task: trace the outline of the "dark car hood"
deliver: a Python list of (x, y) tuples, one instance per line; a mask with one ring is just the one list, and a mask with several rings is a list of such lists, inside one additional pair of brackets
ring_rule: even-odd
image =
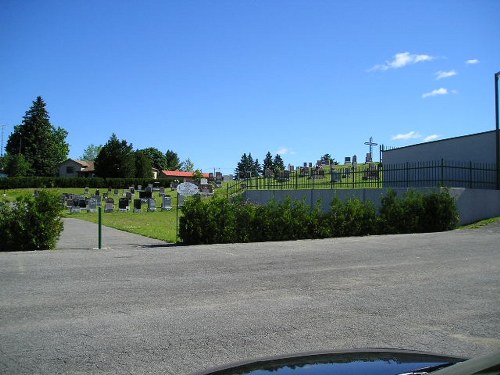
[(361, 374), (368, 375), (385, 375), (406, 373), (426, 368), (434, 369), (456, 363), (465, 360), (460, 358), (415, 351), (387, 349), (365, 349), (359, 350), (344, 351), (321, 353), (303, 353), (289, 356), (268, 358), (252, 361), (238, 363), (197, 373), (201, 375), (234, 375), (238, 374), (259, 375), (324, 375), (329, 374), (342, 375), (346, 374), (353, 375)]

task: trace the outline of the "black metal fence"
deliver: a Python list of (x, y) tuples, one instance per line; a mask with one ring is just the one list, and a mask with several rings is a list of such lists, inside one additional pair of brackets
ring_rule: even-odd
[(287, 190), (310, 189), (339, 189), (405, 187), (435, 187), (439, 186), (484, 189), (496, 189), (496, 168), (495, 164), (465, 162), (456, 162), (441, 160), (440, 161), (394, 164), (385, 164), (375, 163), (344, 166), (309, 168), (302, 168), (292, 171), (282, 171), (275, 175), (262, 176), (242, 179), (228, 185), (227, 192), (229, 196), (245, 190)]

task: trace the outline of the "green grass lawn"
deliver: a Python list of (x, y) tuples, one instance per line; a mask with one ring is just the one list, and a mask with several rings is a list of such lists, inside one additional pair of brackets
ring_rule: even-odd
[(459, 228), (460, 229), (476, 229), (493, 223), (500, 222), (500, 217), (494, 217), (496, 218), (492, 218), (483, 220), (467, 225), (465, 225)]
[[(161, 211), (161, 198), (158, 192), (153, 192), (153, 197), (156, 202), (157, 208), (157, 212), (146, 212), (147, 204), (143, 206), (142, 212), (138, 213), (133, 212), (133, 205), (130, 211), (121, 213), (118, 209), (118, 199), (122, 197), (123, 190), (120, 189), (119, 194), (114, 196), (113, 192), (108, 196), (115, 200), (115, 211), (111, 213), (105, 213), (103, 205), (102, 216), (102, 224), (106, 226), (172, 243), (176, 243), (176, 218), (177, 192), (166, 189), (166, 194), (171, 195), (172, 199), (172, 210), (168, 211)], [(63, 216), (98, 223), (98, 212), (93, 212), (70, 213), (68, 209), (63, 210)], [(15, 201), (16, 198), (24, 194), (33, 194), (35, 189), (17, 189), (7, 190), (3, 192), (3, 198), (9, 201)], [(66, 193), (84, 195), (84, 189), (80, 188), (53, 188), (48, 190), (61, 194)], [(89, 194), (95, 193), (95, 189), (90, 189)], [(100, 189), (101, 194), (108, 189)], [(179, 209), (179, 218), (182, 212)], [(135, 197), (138, 197), (137, 192)]]

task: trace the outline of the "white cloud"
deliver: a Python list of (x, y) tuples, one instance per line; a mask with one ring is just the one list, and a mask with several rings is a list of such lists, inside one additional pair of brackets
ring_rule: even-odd
[(477, 59), (470, 59), (465, 62), (468, 65), (473, 65), (478, 64), (481, 62)]
[(419, 138), (422, 136), (417, 132), (415, 131), (411, 131), (405, 134), (398, 134), (392, 137), (391, 139), (394, 140), (406, 140)]
[[(422, 94), (422, 98), (432, 97), (437, 96), (445, 95), (449, 94), (449, 93), (448, 89), (444, 88), (439, 88), (427, 93)], [(456, 93), (456, 91), (453, 92)]]
[(385, 71), (391, 69), (398, 69), (404, 67), (408, 65), (414, 64), (422, 62), (431, 61), (435, 59), (435, 57), (429, 55), (423, 54), (411, 54), (408, 52), (401, 53), (397, 53), (391, 61), (387, 61), (383, 64), (376, 65), (372, 67), (369, 71)]
[(424, 142), (428, 142), (433, 141), (439, 138), (440, 136), (436, 134), (434, 134), (429, 136), (428, 136), (423, 139)]
[(275, 154), (284, 155), (294, 155), (295, 153), (295, 152), (285, 147), (283, 147), (281, 148), (275, 152)]
[(458, 74), (455, 70), (452, 70), (448, 71), (439, 71), (435, 73), (436, 79), (436, 80), (440, 80), (440, 79), (452, 77)]

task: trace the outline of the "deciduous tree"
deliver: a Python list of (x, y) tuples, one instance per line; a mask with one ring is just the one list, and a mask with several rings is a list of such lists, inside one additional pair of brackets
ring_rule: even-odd
[(81, 160), (90, 161), (94, 161), (97, 157), (99, 153), (102, 148), (102, 145), (98, 145), (90, 144), (84, 151), (82, 157), (81, 155)]

